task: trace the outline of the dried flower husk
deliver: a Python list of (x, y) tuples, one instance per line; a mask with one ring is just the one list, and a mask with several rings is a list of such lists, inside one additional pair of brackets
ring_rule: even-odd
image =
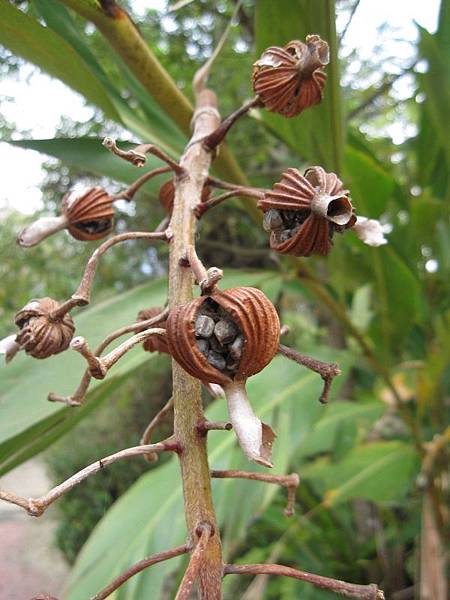
[(104, 189), (100, 187), (91, 187), (77, 191), (75, 190), (66, 194), (63, 199), (62, 204), (62, 211), (68, 222), (67, 228), (70, 234), (76, 239), (82, 241), (91, 241), (103, 238), (111, 232), (113, 225), (114, 210), (112, 202), (112, 199)]
[[(154, 335), (146, 340), (143, 344), (144, 351), (152, 352), (169, 353), (168, 347), (166, 339), (162, 336)], [(137, 318), (138, 321), (145, 321), (157, 317), (161, 313), (162, 309), (157, 307), (153, 307), (148, 309), (144, 309), (139, 312)], [(159, 322), (157, 327), (166, 327), (166, 320)]]
[(15, 317), (15, 323), (20, 330), (16, 337), (16, 343), (28, 354), (36, 358), (43, 359), (66, 350), (69, 346), (75, 330), (74, 324), (70, 314), (66, 313), (57, 317), (52, 316), (54, 312), (59, 308), (60, 304), (51, 298), (46, 297), (39, 299), (33, 299), (18, 312)]
[[(173, 357), (188, 373), (202, 381), (206, 381), (221, 385), (225, 392), (231, 421), (241, 447), (249, 458), (265, 466), (271, 467), (271, 450), (275, 434), (269, 426), (261, 422), (253, 412), (245, 391), (245, 383), (248, 377), (261, 371), (272, 359), (278, 350), (280, 326), (278, 316), (274, 306), (259, 289), (248, 287), (240, 287), (221, 291), (216, 289), (208, 296), (202, 296), (175, 308), (170, 312), (166, 326), (169, 351)], [(210, 300), (214, 301), (234, 322), (244, 339), (242, 354), (234, 375), (228, 374), (211, 365), (198, 347), (195, 331), (196, 319), (200, 309)]]
[(299, 114), (305, 109), (321, 102), (326, 78), (323, 67), (329, 63), (329, 51), (328, 44), (317, 35), (308, 35), (306, 39), (306, 43), (296, 40), (290, 42), (283, 47), (270, 47), (264, 52), (259, 60), (254, 63), (252, 79), (253, 89), (266, 109), (279, 113), (286, 117), (293, 117)]
[[(175, 189), (173, 179), (170, 179), (163, 184), (160, 189), (159, 194), (159, 200), (165, 211), (169, 215), (172, 213), (174, 201), (175, 193)], [(201, 202), (206, 202), (210, 195), (210, 191), (206, 184), (203, 188), (201, 196)]]
[(316, 166), (307, 170), (303, 176), (296, 168), (288, 168), (282, 175), (282, 179), (258, 201), (258, 208), (262, 209), (266, 215), (271, 211), (277, 211), (281, 224), (272, 229), (270, 240), (270, 247), (279, 253), (297, 256), (327, 255), (332, 247), (334, 233), (353, 227), (356, 221), (348, 190), (344, 189), (343, 184), (336, 174), (326, 172), (322, 167)]

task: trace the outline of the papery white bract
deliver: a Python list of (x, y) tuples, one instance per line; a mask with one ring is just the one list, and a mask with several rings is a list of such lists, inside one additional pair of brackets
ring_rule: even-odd
[(366, 217), (357, 217), (357, 220), (352, 229), (355, 233), (365, 244), (376, 247), (386, 244), (388, 241), (385, 237), (380, 222), (375, 219), (369, 219)]

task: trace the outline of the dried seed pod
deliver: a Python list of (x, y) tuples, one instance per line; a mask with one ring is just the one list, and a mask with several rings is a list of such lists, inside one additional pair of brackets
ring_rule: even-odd
[(93, 187), (77, 191), (70, 192), (64, 196), (62, 203), (62, 212), (66, 216), (68, 223), (67, 228), (70, 234), (76, 239), (82, 241), (91, 241), (103, 238), (111, 232), (113, 225), (114, 209), (112, 203), (112, 199), (102, 187)]
[[(166, 340), (164, 337), (155, 335), (149, 338), (143, 343), (143, 347), (145, 351), (151, 352), (155, 352), (164, 353), (168, 354), (169, 352)], [(137, 320), (140, 321), (145, 321), (151, 319), (155, 317), (161, 313), (162, 309), (154, 307), (155, 308), (146, 309), (142, 310), (138, 313)], [(166, 322), (165, 320), (158, 324), (159, 327), (166, 327)]]
[[(163, 184), (160, 189), (159, 194), (159, 200), (167, 214), (171, 215), (173, 207), (175, 194), (175, 190), (174, 186), (173, 179), (170, 179)], [(210, 193), (209, 187), (205, 185), (203, 188), (201, 198), (201, 202), (205, 202), (208, 200)]]
[(317, 35), (308, 35), (305, 43), (295, 40), (282, 47), (270, 47), (264, 52), (259, 60), (254, 63), (252, 81), (254, 90), (264, 107), (271, 111), (279, 113), (286, 117), (292, 117), (300, 114), (303, 110), (321, 102), (326, 78), (323, 67), (329, 63), (329, 51), (328, 44)]
[(15, 315), (15, 323), (20, 329), (15, 341), (26, 353), (36, 358), (44, 359), (52, 355), (57, 354), (67, 349), (73, 336), (75, 329), (73, 321), (69, 313), (61, 315), (55, 315), (60, 303), (48, 297), (32, 300)]
[[(333, 173), (328, 173), (321, 167), (316, 166), (307, 170), (304, 176), (296, 169), (290, 168), (282, 174), (282, 178), (256, 205), (265, 212), (265, 227), (271, 229), (270, 244), (271, 248), (282, 254), (291, 254), (295, 256), (327, 255), (331, 248), (334, 232), (341, 232), (354, 226), (356, 219), (348, 194), (339, 178)], [(281, 217), (282, 224), (272, 216), (275, 209), (277, 217)]]
[(39, 219), (28, 226), (17, 236), (17, 243), (23, 247), (30, 247), (37, 244), (54, 233), (66, 228), (75, 239), (83, 241), (91, 241), (105, 237), (112, 230), (114, 211), (111, 198), (106, 191), (99, 187), (91, 187), (72, 191), (64, 195), (61, 205), (61, 216), (45, 217)]
[[(272, 359), (278, 350), (280, 325), (277, 313), (273, 305), (260, 290), (248, 286), (220, 291), (215, 289), (210, 296), (201, 296), (184, 305), (176, 307), (170, 312), (166, 326), (169, 352), (186, 371), (198, 379), (221, 385), (224, 389), (227, 399), (230, 417), (241, 447), (249, 458), (266, 466), (271, 466), (271, 448), (275, 435), (269, 426), (261, 422), (254, 414), (245, 391), (245, 383), (248, 377), (261, 371)], [(219, 327), (226, 334), (222, 341), (216, 337), (215, 333), (207, 340), (209, 345), (218, 344), (222, 349), (221, 353), (211, 350), (205, 352), (195, 335), (197, 315), (214, 313), (220, 317), (216, 323), (228, 323)]]

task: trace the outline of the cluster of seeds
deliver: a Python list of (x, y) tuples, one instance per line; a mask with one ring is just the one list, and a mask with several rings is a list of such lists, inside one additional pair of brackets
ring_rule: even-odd
[(197, 313), (195, 323), (195, 334), (197, 346), (206, 359), (212, 366), (231, 378), (235, 375), (238, 369), (242, 354), (245, 342), (244, 337), (240, 331), (238, 326), (229, 314), (217, 303), (212, 298), (207, 298), (200, 307)]
[(100, 219), (89, 221), (84, 221), (71, 224), (75, 228), (90, 235), (99, 234), (108, 231), (111, 227), (111, 218), (98, 218)]
[[(266, 231), (275, 235), (275, 240), (277, 244), (284, 242), (294, 236), (311, 213), (309, 210), (285, 210), (269, 209), (264, 215), (263, 226)], [(344, 230), (345, 226), (340, 226), (330, 221), (328, 224), (329, 230), (329, 237), (332, 238), (335, 231), (340, 232)]]

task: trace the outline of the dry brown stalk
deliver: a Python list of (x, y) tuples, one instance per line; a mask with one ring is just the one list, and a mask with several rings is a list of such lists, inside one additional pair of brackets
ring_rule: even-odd
[(10, 492), (0, 490), (0, 499), (24, 508), (31, 516), (41, 516), (50, 505), (62, 495), (80, 483), (88, 477), (94, 474), (118, 460), (129, 458), (135, 456), (148, 454), (150, 452), (179, 451), (179, 445), (172, 437), (168, 439), (156, 444), (127, 448), (108, 456), (98, 460), (78, 472), (42, 496), (37, 498), (25, 498)]
[(161, 552), (145, 558), (139, 561), (133, 565), (123, 573), (116, 578), (109, 584), (94, 596), (90, 600), (104, 600), (107, 598), (117, 589), (133, 576), (147, 568), (153, 565), (184, 554), (190, 551), (190, 547), (186, 544), (177, 547), (170, 550)]
[(348, 598), (356, 598), (360, 600), (384, 600), (384, 593), (374, 584), (364, 585), (354, 584), (309, 573), (281, 565), (275, 564), (264, 564), (234, 565), (228, 564), (224, 566), (224, 575), (235, 574), (241, 574), (258, 575), (263, 574), (283, 576), (289, 577), (310, 583), (316, 587), (330, 591)]
[(200, 523), (197, 529), (198, 541), (191, 555), (189, 563), (179, 587), (175, 600), (188, 600), (193, 586), (198, 576), (201, 569), (204, 555), (205, 554), (209, 538), (214, 534), (211, 524), (207, 523)]
[[(161, 422), (164, 418), (173, 408), (173, 396), (167, 402), (161, 409), (153, 418), (147, 426), (141, 438), (140, 443), (142, 445), (150, 444), (151, 436), (154, 430)], [(158, 453), (149, 453), (143, 457), (149, 462), (154, 462), (158, 460)]]
[(287, 488), (288, 492), (288, 501), (284, 513), (286, 517), (292, 517), (295, 511), (295, 493), (300, 481), (298, 474), (294, 473), (287, 475), (276, 475), (261, 473), (236, 470), (211, 470), (211, 477), (216, 478), (236, 478), (245, 479), (280, 485)]

